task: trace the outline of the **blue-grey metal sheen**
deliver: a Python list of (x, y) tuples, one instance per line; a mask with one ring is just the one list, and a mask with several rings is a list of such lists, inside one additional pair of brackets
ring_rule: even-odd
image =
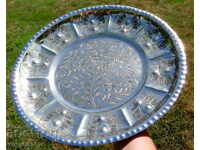
[(124, 139), (134, 135), (144, 130), (165, 114), (175, 102), (182, 88), (185, 79), (186, 69), (186, 58), (183, 44), (175, 32), (171, 29), (167, 23), (150, 13), (133, 7), (117, 5), (101, 5), (80, 9), (69, 13), (54, 20), (34, 35), (24, 48), (17, 60), (12, 75), (12, 93), (17, 112), (26, 123), (43, 136), (53, 141), (66, 144), (84, 146), (104, 144)]

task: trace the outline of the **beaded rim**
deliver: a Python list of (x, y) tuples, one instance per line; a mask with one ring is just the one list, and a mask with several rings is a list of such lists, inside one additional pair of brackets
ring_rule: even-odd
[[(106, 144), (122, 140), (134, 135), (144, 130), (161, 118), (166, 112), (170, 109), (177, 99), (185, 82), (186, 74), (187, 73), (186, 56), (184, 50), (184, 46), (182, 42), (176, 33), (166, 22), (162, 20), (158, 17), (150, 13), (137, 8), (121, 5), (100, 5), (96, 6), (93, 6), (72, 11), (66, 14), (55, 19), (44, 27), (34, 35), (24, 47), (21, 52), (16, 61), (11, 74), (11, 94), (13, 98), (14, 104), (17, 112), (21, 118), (23, 120), (35, 131), (39, 132), (41, 136), (42, 136), (52, 141), (55, 141), (60, 143), (65, 144), (80, 146), (92, 146), (102, 144)], [(176, 48), (178, 55), (179, 60), (178, 65), (179, 69), (177, 82), (174, 90), (171, 95), (166, 102), (156, 113), (146, 120), (141, 124), (130, 130), (118, 135), (112, 136), (107, 137), (109, 138), (105, 138), (94, 140), (73, 140), (59, 137), (51, 134), (37, 126), (37, 125), (26, 116), (19, 103), (18, 97), (16, 91), (16, 78), (17, 72), (22, 61), (23, 57), (27, 50), (31, 42), (32, 42), (48, 29), (62, 21), (71, 17), (87, 11), (94, 10), (107, 10), (110, 9), (114, 9), (123, 10), (131, 12), (147, 17), (162, 27), (163, 30), (168, 33), (173, 42), (173, 43)]]

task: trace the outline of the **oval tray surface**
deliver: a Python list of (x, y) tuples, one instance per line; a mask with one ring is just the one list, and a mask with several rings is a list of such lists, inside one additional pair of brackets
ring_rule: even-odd
[(82, 146), (103, 144), (121, 140), (141, 132), (165, 114), (177, 99), (185, 79), (186, 67), (186, 60), (183, 44), (174, 31), (163, 21), (157, 17), (149, 13), (133, 7), (116, 5), (104, 5), (80, 9), (69, 13), (56, 19), (36, 33), (24, 48), (17, 60), (12, 76), (12, 92), (17, 110), (22, 118), (34, 129), (39, 132), (48, 139), (62, 143)]

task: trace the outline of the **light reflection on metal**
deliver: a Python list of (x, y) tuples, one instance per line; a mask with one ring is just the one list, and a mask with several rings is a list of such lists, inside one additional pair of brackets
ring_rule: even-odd
[(121, 140), (128, 137), (136, 134), (147, 128), (166, 113), (176, 100), (184, 83), (186, 71), (186, 58), (183, 45), (175, 32), (163, 21), (152, 14), (133, 7), (117, 5), (101, 5), (80, 9), (69, 13), (56, 19), (39, 31), (33, 37), (27, 44), (17, 60), (12, 75), (12, 92), (17, 111), (20, 115), (32, 128), (39, 132), (45, 137), (51, 140), (66, 144), (85, 146), (103, 144)]

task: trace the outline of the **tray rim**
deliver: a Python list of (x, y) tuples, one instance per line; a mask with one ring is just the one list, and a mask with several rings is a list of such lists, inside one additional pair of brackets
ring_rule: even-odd
[[(72, 11), (61, 16), (55, 19), (38, 31), (33, 36), (27, 43), (21, 51), (17, 58), (12, 70), (11, 75), (10, 89), (16, 111), (22, 120), (32, 129), (37, 132), (42, 136), (48, 139), (48, 140), (57, 142), (63, 144), (67, 144), (77, 146), (93, 146), (102, 144), (106, 144), (122, 140), (135, 135), (140, 132), (144, 130), (161, 118), (165, 114), (167, 113), (172, 106), (176, 101), (178, 97), (185, 82), (186, 74), (187, 73), (186, 56), (184, 49), (184, 46), (181, 40), (173, 29), (164, 21), (155, 15), (146, 11), (136, 8), (130, 6), (122, 5), (98, 5), (96, 6), (92, 6)], [(47, 30), (56, 24), (62, 21), (71, 17), (87, 11), (94, 10), (108, 10), (110, 9), (124, 10), (135, 13), (148, 18), (156, 23), (161, 26), (164, 31), (168, 33), (178, 53), (179, 62), (178, 63), (179, 70), (178, 74), (178, 78), (174, 89), (171, 95), (163, 106), (148, 119), (139, 125), (123, 133), (96, 140), (73, 140), (59, 137), (51, 134), (37, 126), (34, 122), (29, 119), (25, 114), (19, 103), (19, 102), (16, 90), (16, 77), (19, 67), (28, 48), (31, 43)]]

